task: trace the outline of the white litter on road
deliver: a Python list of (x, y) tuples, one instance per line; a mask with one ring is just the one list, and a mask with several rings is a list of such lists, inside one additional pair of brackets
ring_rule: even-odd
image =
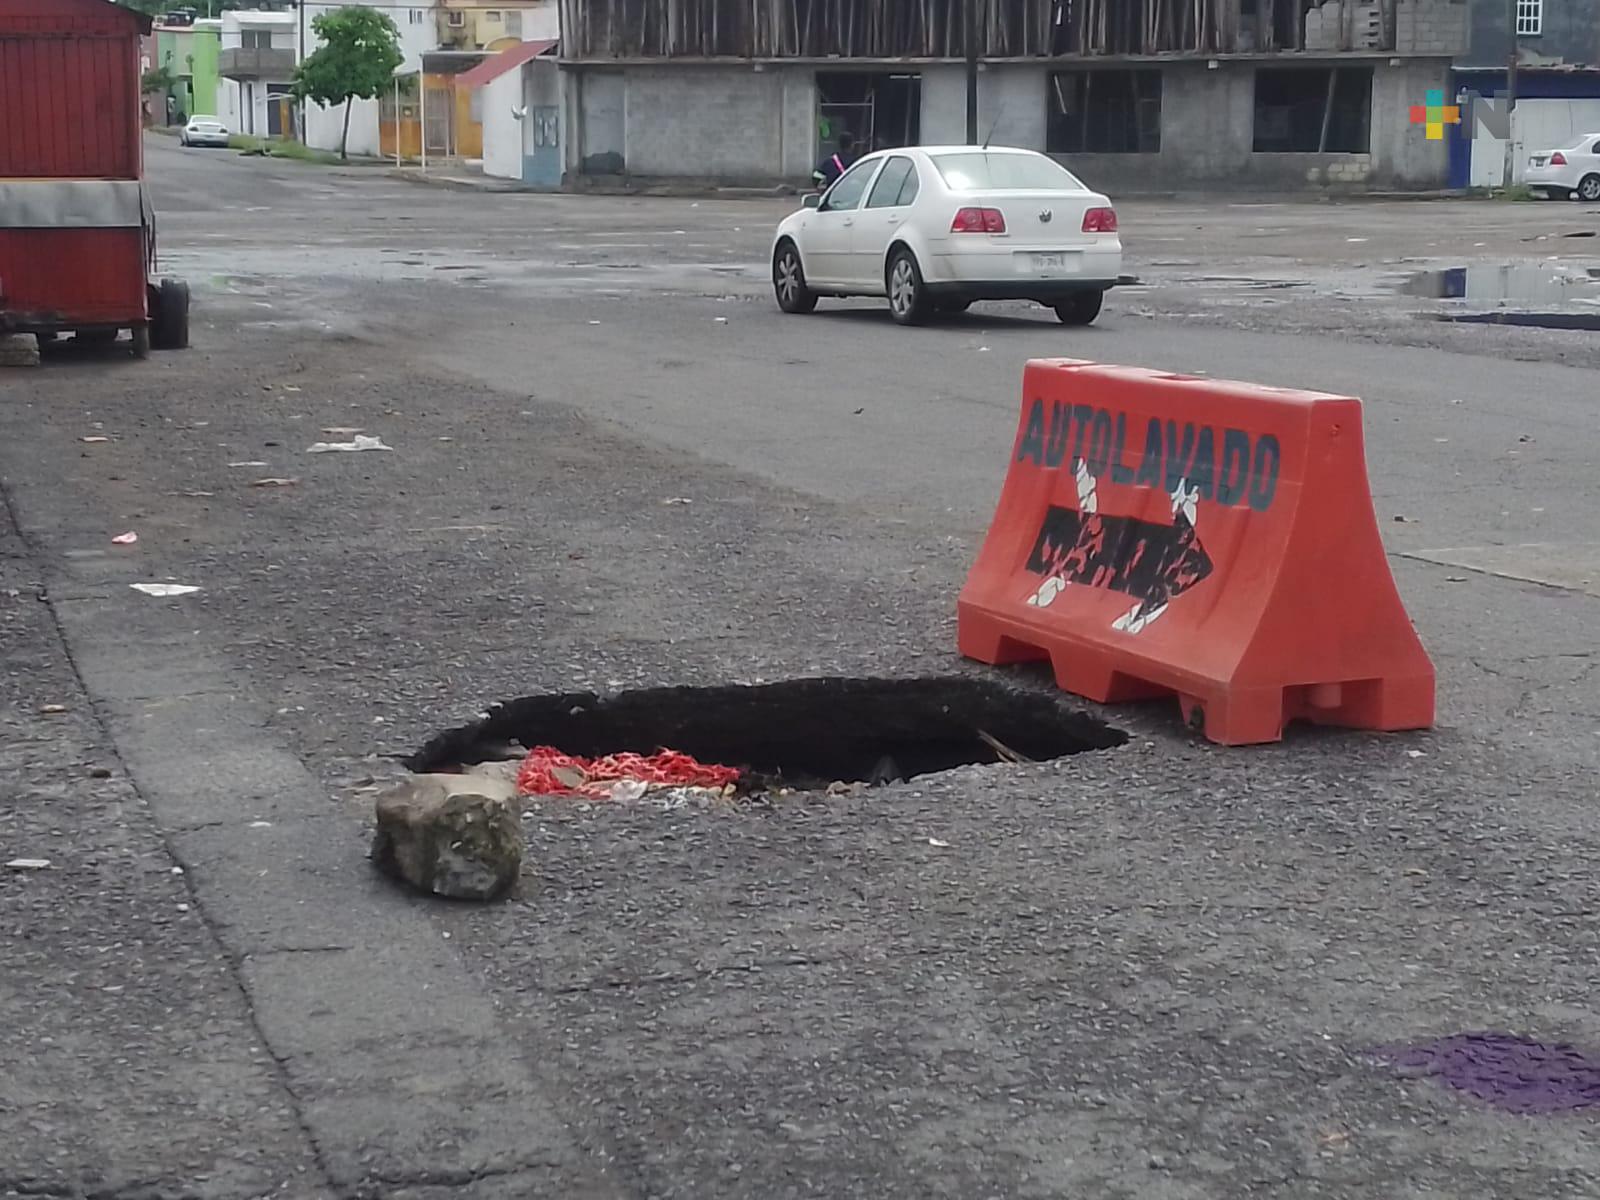
[(136, 532), (130, 531), (115, 536), (111, 538), (111, 543), (119, 545), (131, 545), (137, 543), (138, 537)]
[(5, 864), (8, 868), (16, 870), (42, 870), (50, 868), (51, 864), (50, 860), (33, 858), (17, 858), (9, 861)]
[(316, 442), (305, 451), (312, 454), (335, 452), (392, 451), (393, 447), (386, 445), (379, 436), (356, 435), (351, 442)]
[(129, 585), (132, 589), (149, 596), (165, 598), (185, 596), (197, 593), (201, 590), (198, 586), (163, 583), (136, 583)]

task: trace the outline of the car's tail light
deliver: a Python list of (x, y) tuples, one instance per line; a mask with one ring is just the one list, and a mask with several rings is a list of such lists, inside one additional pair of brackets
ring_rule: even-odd
[(1006, 232), (1006, 225), (1004, 217), (1000, 210), (991, 208), (965, 207), (957, 211), (951, 226), (951, 233), (977, 233), (1002, 234)]
[(1097, 207), (1086, 210), (1082, 223), (1082, 233), (1114, 233), (1118, 231), (1118, 221), (1114, 209), (1109, 207)]
[(1550, 157), (1549, 164), (1553, 166), (1567, 166), (1567, 161), (1563, 153), (1557, 151)]

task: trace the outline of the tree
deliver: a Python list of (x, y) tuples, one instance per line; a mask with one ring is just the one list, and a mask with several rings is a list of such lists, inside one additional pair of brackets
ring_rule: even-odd
[(312, 29), (322, 44), (297, 67), (294, 80), (294, 94), (302, 101), (310, 99), (329, 108), (342, 102), (346, 108), (339, 156), (346, 160), (351, 106), (354, 98), (372, 99), (393, 85), (393, 73), (403, 60), (397, 28), (388, 16), (372, 8), (348, 6), (318, 15), (312, 21)]
[(163, 65), (144, 71), (141, 81), (141, 92), (146, 95), (154, 93), (170, 94), (177, 85), (177, 80), (168, 66)]

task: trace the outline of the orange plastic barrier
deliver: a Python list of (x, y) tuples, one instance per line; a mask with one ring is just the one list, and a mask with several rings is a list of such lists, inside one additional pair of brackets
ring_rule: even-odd
[(1048, 659), (1061, 688), (1103, 703), (1176, 695), (1187, 721), (1224, 745), (1277, 741), (1291, 719), (1377, 730), (1429, 728), (1434, 716), (1435, 672), (1404, 610), (1385, 556), (1366, 478), (1360, 401), (1350, 398), (1067, 360), (1028, 363), (1020, 423), (997, 514), (958, 601), (958, 642), (962, 655), (995, 665)]

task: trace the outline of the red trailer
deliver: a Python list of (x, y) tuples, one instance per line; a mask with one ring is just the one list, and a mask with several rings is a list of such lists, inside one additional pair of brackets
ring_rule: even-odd
[(150, 349), (187, 346), (189, 294), (186, 285), (174, 280), (155, 281), (155, 219), (143, 181), (140, 40), (152, 28), (150, 18), (105, 0), (0, 0), (0, 332), (32, 332), (43, 342), (69, 330), (85, 341), (109, 340), (128, 329), (135, 355), (143, 358)]

